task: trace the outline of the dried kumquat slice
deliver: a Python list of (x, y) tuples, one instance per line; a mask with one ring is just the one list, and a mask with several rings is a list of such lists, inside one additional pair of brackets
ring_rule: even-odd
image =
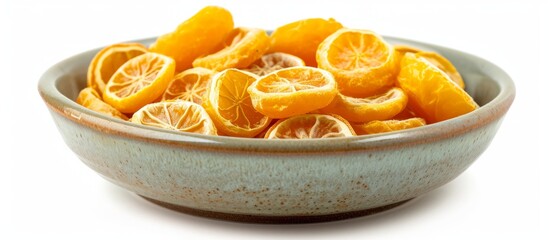
[(271, 40), (271, 47), (269, 52), (283, 52), (291, 54), (303, 59), (303, 60), (307, 66), (317, 67), (316, 56), (316, 52), (319, 45), (326, 37), (343, 27), (342, 24), (331, 18), (326, 20), (321, 18), (308, 18), (286, 24), (275, 29), (270, 36)]
[(204, 134), (209, 135), (217, 135), (217, 132), (213, 122), (202, 106), (188, 101), (178, 100), (173, 101), (161, 102), (147, 104), (132, 115), (131, 122), (143, 125), (178, 131)]
[(225, 135), (241, 137), (253, 137), (258, 134), (269, 125), (271, 119), (257, 111), (253, 106), (249, 95), (247, 89), (256, 79), (256, 75), (237, 69), (228, 69), (214, 75), (211, 80), (204, 95), (202, 104), (214, 122), (219, 132)]
[(174, 75), (175, 65), (175, 61), (169, 57), (155, 53), (149, 52), (131, 59), (121, 66), (113, 75), (107, 84), (103, 97), (104, 101), (111, 105), (123, 113), (133, 113), (147, 104), (152, 102), (161, 96)]
[(285, 118), (310, 112), (325, 107), (333, 100), (337, 93), (337, 85), (332, 75), (328, 72), (324, 70), (316, 68), (302, 66), (304, 67), (294, 67), (282, 69), (271, 73), (260, 78), (256, 81), (248, 88), (254, 108), (263, 114), (272, 118)]
[(280, 120), (269, 129), (265, 135), (265, 139), (305, 139), (322, 138), (343, 137), (356, 136), (356, 134), (347, 120), (336, 115), (318, 114), (303, 114)]
[(372, 31), (353, 29), (340, 29), (326, 38), (319, 46), (316, 55), (319, 68), (325, 69), (333, 74), (338, 84), (338, 88), (341, 93), (348, 96), (359, 97), (364, 97), (373, 95), (393, 85), (397, 67), (395, 59), (394, 48), (388, 43), (384, 41), (382, 37)]
[(89, 65), (87, 75), (87, 86), (95, 89), (99, 94), (103, 94), (106, 84), (117, 69), (127, 61), (132, 58), (147, 52), (147, 48), (143, 45), (139, 43), (118, 43), (106, 47), (100, 50), (93, 58)]
[(425, 119), (415, 117), (417, 118), (412, 118), (400, 120), (382, 120), (384, 121), (377, 120), (371, 121), (367, 123), (359, 124), (352, 125), (357, 134), (360, 135), (380, 133), (389, 132), (407, 129), (418, 127), (426, 125)]
[(407, 93), (409, 100), (409, 106), (418, 116), (422, 117), (429, 123), (439, 122), (465, 114), (479, 108), (471, 96), (466, 92), (456, 83), (450, 79), (448, 75), (424, 58), (416, 54), (410, 53), (406, 53), (401, 62), (401, 69), (398, 77), (397, 84)]
[(403, 45), (395, 45), (394, 48), (397, 54), (398, 63), (400, 64), (400, 61), (407, 52), (414, 53), (424, 58), (430, 62), (438, 68), (444, 72), (449, 75), (450, 79), (457, 83), (463, 89), (465, 86), (464, 82), (461, 76), (453, 64), (447, 59), (440, 54), (435, 52), (425, 51), (411, 46)]
[(172, 100), (176, 100), (178, 99), (193, 102), (198, 104), (202, 104), (202, 98), (205, 92), (210, 79), (215, 73), (214, 71), (208, 69), (202, 68), (192, 68), (176, 74), (169, 84), (162, 96), (162, 101)]
[(303, 60), (296, 56), (290, 54), (279, 52), (274, 52), (276, 53), (271, 53), (263, 55), (260, 59), (257, 60), (245, 69), (244, 70), (255, 74), (259, 76), (263, 76), (280, 69), (298, 66), (304, 66), (305, 64)]
[(326, 113), (336, 114), (352, 122), (368, 122), (374, 120), (384, 120), (392, 118), (403, 110), (406, 106), (408, 99), (405, 93), (400, 88), (394, 87), (385, 92), (385, 93), (364, 98), (355, 98), (339, 94), (334, 99), (329, 105), (321, 110), (321, 112)]
[(453, 81), (459, 86), (463, 89), (465, 86), (465, 84), (460, 74), (452, 63), (447, 59), (441, 55), (435, 52), (431, 52), (421, 51), (415, 54), (425, 59), (447, 74), (450, 78)]
[(81, 90), (76, 100), (77, 103), (91, 110), (104, 114), (117, 118), (124, 120), (128, 120), (129, 118), (116, 109), (102, 100), (101, 97), (94, 88), (88, 87)]
[(222, 43), (228, 33), (232, 31), (234, 27), (233, 17), (229, 11), (223, 8), (215, 6), (206, 6), (194, 15), (182, 23), (172, 32), (159, 36), (149, 49), (151, 51), (163, 54), (172, 58), (176, 61), (176, 72), (180, 72), (192, 67), (192, 62), (197, 58), (209, 54), (214, 51), (218, 45)]
[(270, 44), (268, 35), (265, 30), (254, 28), (246, 28), (240, 27), (232, 30), (226, 37), (220, 50), (209, 55), (195, 59), (193, 62), (193, 67), (202, 67), (218, 71), (230, 68), (245, 68), (261, 57), (268, 49)]

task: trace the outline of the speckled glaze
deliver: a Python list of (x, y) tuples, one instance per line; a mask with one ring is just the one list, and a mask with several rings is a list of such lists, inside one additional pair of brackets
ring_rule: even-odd
[[(469, 167), (489, 145), (514, 98), (515, 88), (509, 76), (496, 66), (473, 55), (438, 46), (401, 39), (386, 37), (389, 42), (404, 44), (437, 51), (453, 62), (466, 82), (467, 90), (482, 107), (474, 112), (449, 120), (419, 128), (385, 134), (335, 139), (303, 140), (271, 140), (208, 136), (174, 132), (136, 125), (93, 112), (80, 106), (73, 101), (86, 83), (86, 69), (92, 57), (99, 49), (82, 53), (63, 61), (52, 67), (42, 76), (38, 88), (65, 142), (83, 162), (106, 179), (153, 202), (184, 212), (239, 221), (264, 222), (292, 222), (333, 220), (376, 212), (426, 193), (449, 182)], [(139, 41), (148, 45), (152, 38)]]

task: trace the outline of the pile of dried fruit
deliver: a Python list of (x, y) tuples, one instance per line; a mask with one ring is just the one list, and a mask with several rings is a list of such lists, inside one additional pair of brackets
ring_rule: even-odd
[(276, 139), (281, 138), (317, 138), (350, 136), (385, 132), (416, 127), (449, 119), (475, 110), (478, 106), (464, 90), (464, 82), (452, 63), (438, 53), (424, 51), (408, 46), (393, 46), (377, 34), (369, 30), (349, 29), (333, 19), (305, 19), (287, 24), (276, 29), (269, 35), (264, 29), (235, 27), (231, 13), (222, 7), (207, 6), (178, 26), (175, 31), (161, 36), (149, 47), (136, 43), (120, 43), (103, 48), (91, 61), (87, 75), (88, 87), (82, 90), (77, 99), (78, 103), (92, 110), (135, 123), (180, 131), (214, 135)]

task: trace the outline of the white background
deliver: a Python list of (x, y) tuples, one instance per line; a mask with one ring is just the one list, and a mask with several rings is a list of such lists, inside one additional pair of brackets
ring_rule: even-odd
[[(456, 239), (484, 237), (491, 239), (536, 239), (549, 235), (540, 226), (548, 227), (547, 208), (548, 158), (541, 159), (541, 135), (547, 132), (547, 70), (547, 30), (547, 4), (524, 1), (485, 1), (441, 3), (437, 1), (231, 1), (118, 1), (110, 0), (82, 1), (2, 1), (0, 7), (0, 65), (1, 189), (1, 239), (19, 239), (29, 237), (33, 239), (130, 239), (210, 238), (215, 239), (299, 238), (304, 239), (348, 238), (375, 239)], [(391, 211), (367, 217), (336, 222), (304, 225), (260, 225), (225, 222), (186, 215), (158, 207), (106, 181), (78, 160), (62, 140), (37, 90), (37, 82), (41, 74), (56, 62), (83, 51), (117, 42), (154, 36), (170, 31), (205, 5), (221, 5), (233, 13), (236, 25), (272, 29), (289, 22), (308, 17), (333, 17), (348, 27), (370, 29), (382, 34), (433, 43), (469, 52), (493, 62), (507, 72), (516, 82), (517, 96), (500, 129), (488, 150), (465, 172), (451, 183)]]

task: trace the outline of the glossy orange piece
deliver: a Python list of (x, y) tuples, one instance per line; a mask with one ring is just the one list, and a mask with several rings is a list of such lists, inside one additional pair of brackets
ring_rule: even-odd
[(337, 85), (332, 75), (328, 72), (321, 69), (310, 67), (292, 67), (279, 70), (271, 73), (260, 78), (256, 81), (248, 88), (254, 108), (263, 114), (272, 118), (285, 118), (310, 112), (327, 106), (337, 94)]
[(352, 125), (357, 134), (360, 135), (380, 133), (389, 132), (407, 129), (418, 127), (426, 125), (425, 119), (420, 118), (408, 118), (410, 119), (398, 120), (386, 120), (381, 121), (379, 120), (375, 120), (367, 123)]
[(226, 37), (219, 48), (221, 50), (206, 56), (195, 59), (192, 63), (194, 67), (201, 67), (219, 71), (230, 68), (245, 68), (261, 57), (268, 49), (270, 44), (268, 35), (265, 30), (254, 28), (246, 28), (240, 27), (232, 30)]
[(419, 116), (424, 118), (429, 123), (439, 122), (465, 114), (479, 108), (472, 97), (460, 87), (460, 86), (450, 79), (448, 75), (424, 58), (416, 54), (410, 53), (406, 53), (401, 62), (401, 69), (398, 78), (398, 85), (405, 91), (409, 98), (409, 107)]
[(230, 12), (223, 8), (215, 6), (206, 6), (194, 15), (182, 23), (172, 32), (159, 36), (155, 42), (149, 47), (150, 51), (160, 53), (168, 56), (172, 58), (176, 61), (176, 73), (192, 67), (192, 62), (197, 58), (211, 53), (222, 43), (225, 38), (234, 28), (233, 18)]
[(143, 125), (178, 131), (196, 133), (210, 135), (217, 135), (217, 132), (213, 122), (203, 107), (195, 103), (181, 100), (162, 102), (148, 104), (132, 115), (131, 122)]
[(404, 92), (400, 88), (394, 87), (384, 93), (364, 98), (355, 98), (339, 94), (334, 99), (330, 104), (321, 110), (324, 113), (336, 114), (352, 122), (368, 122), (374, 120), (385, 120), (393, 117), (402, 111), (406, 106), (408, 98)]
[(88, 66), (87, 79), (87, 86), (95, 89), (99, 94), (103, 94), (106, 84), (117, 69), (127, 61), (148, 51), (146, 47), (139, 43), (117, 43), (106, 47), (99, 51), (94, 57)]
[(340, 29), (328, 37), (319, 45), (316, 55), (318, 67), (327, 70), (333, 74), (338, 84), (339, 91), (343, 94), (354, 97), (365, 97), (378, 94), (385, 89), (393, 85), (397, 69), (393, 47), (388, 43), (379, 35), (371, 31), (354, 29)]
[(183, 100), (193, 102), (198, 104), (202, 104), (202, 98), (206, 90), (206, 88), (211, 78), (215, 73), (214, 71), (208, 69), (202, 68), (191, 68), (180, 73), (174, 76), (162, 96), (162, 101), (173, 100)]
[(147, 104), (152, 102), (161, 97), (174, 75), (175, 67), (175, 61), (169, 57), (155, 53), (149, 52), (131, 59), (121, 66), (113, 75), (106, 86), (103, 96), (104, 101), (111, 105), (123, 113), (132, 113), (138, 110)]
[(321, 18), (310, 18), (289, 23), (275, 29), (271, 35), (271, 47), (269, 52), (282, 52), (291, 54), (303, 59), (306, 65), (315, 67), (317, 66), (316, 57), (316, 52), (319, 44), (328, 36), (343, 27), (342, 24), (331, 18), (326, 20)]
[(322, 138), (345, 137), (354, 136), (356, 135), (353, 129), (347, 120), (335, 115), (319, 114), (303, 114), (280, 120), (269, 129), (265, 135), (265, 139), (305, 139)]
[(124, 120), (128, 120), (128, 117), (123, 114), (119, 111), (110, 105), (104, 102), (101, 97), (96, 90), (90, 87), (88, 87), (81, 90), (76, 100), (77, 103), (91, 110), (117, 118)]
[(304, 66), (305, 64), (303, 60), (296, 56), (290, 54), (279, 52), (274, 52), (276, 53), (271, 53), (263, 55), (260, 59), (257, 60), (245, 69), (244, 70), (255, 74), (259, 76), (263, 76), (280, 69), (298, 66)]
[(214, 122), (220, 133), (226, 135), (240, 137), (253, 137), (267, 127), (271, 119), (256, 110), (253, 106), (249, 95), (247, 89), (256, 79), (256, 75), (236, 69), (227, 69), (213, 76), (204, 96), (202, 104)]

